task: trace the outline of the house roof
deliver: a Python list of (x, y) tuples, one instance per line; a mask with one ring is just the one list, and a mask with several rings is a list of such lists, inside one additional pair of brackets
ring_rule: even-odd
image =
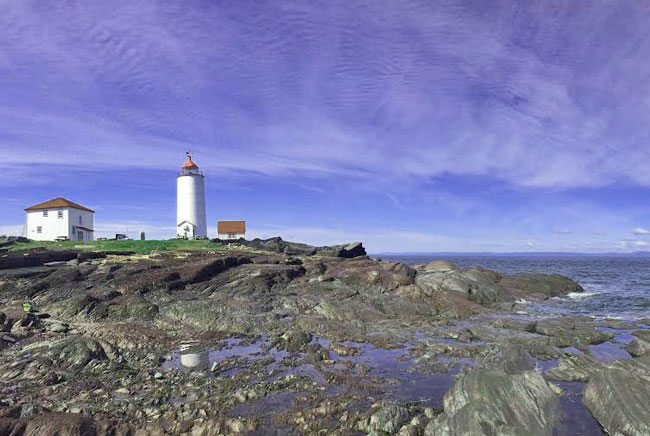
[(94, 211), (88, 208), (63, 198), (59, 197), (39, 204), (37, 204), (29, 207), (24, 210), (26, 211), (30, 211), (47, 209), (64, 208), (73, 208), (94, 213)]
[(246, 231), (246, 221), (218, 221), (218, 226), (217, 233), (222, 234), (244, 234)]

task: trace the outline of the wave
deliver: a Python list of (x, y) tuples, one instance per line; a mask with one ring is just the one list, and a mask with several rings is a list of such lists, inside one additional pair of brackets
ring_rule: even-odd
[(580, 299), (592, 297), (592, 296), (600, 294), (599, 292), (573, 292), (566, 295), (566, 298), (573, 299)]

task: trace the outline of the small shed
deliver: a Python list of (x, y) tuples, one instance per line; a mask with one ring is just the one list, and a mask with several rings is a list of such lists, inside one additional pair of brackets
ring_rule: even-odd
[(246, 221), (218, 221), (217, 226), (217, 235), (219, 239), (237, 239), (245, 237), (246, 229)]

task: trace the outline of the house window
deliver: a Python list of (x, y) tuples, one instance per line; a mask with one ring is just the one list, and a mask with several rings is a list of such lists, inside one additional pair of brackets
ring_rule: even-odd
[(48, 217), (48, 210), (43, 210), (43, 217)]
[(78, 218), (79, 223), (81, 226), (82, 222), (82, 218), (81, 214)]
[(76, 234), (76, 228), (74, 225), (72, 228), (72, 233), (73, 235)]
[(37, 233), (42, 233), (42, 226), (37, 226), (36, 229)]
[(63, 218), (63, 210), (59, 210), (58, 213), (58, 218), (61, 218), (59, 219)]

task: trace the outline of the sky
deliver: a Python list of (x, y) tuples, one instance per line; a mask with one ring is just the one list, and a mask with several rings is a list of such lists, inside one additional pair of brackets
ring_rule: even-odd
[(216, 236), (216, 220), (246, 219), (250, 237), (276, 237), (321, 245), (361, 240), (371, 252), (577, 251), (596, 252), (650, 250), (650, 37), (650, 3), (635, 0), (355, 1), (197, 1), (115, 0), (111, 2), (0, 0), (0, 234), (22, 233), (25, 207), (61, 196), (94, 209), (96, 236), (145, 231), (149, 238), (167, 238), (175, 235), (175, 179), (189, 149), (206, 176), (207, 214), (210, 236)]

